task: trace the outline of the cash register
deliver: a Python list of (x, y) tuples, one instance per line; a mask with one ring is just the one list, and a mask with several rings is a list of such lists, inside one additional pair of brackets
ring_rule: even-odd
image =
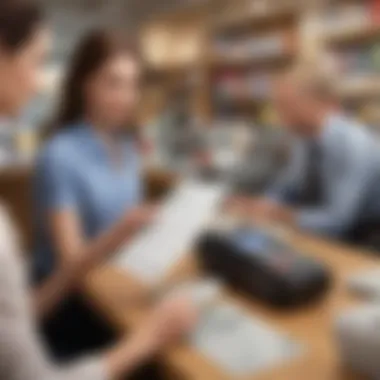
[(201, 264), (205, 270), (220, 278), (236, 289), (245, 293), (270, 305), (278, 307), (289, 307), (302, 305), (317, 300), (327, 291), (331, 282), (331, 275), (329, 270), (319, 262), (297, 251), (266, 231), (250, 226), (241, 226), (222, 230), (214, 229), (207, 232), (199, 239), (197, 250)]

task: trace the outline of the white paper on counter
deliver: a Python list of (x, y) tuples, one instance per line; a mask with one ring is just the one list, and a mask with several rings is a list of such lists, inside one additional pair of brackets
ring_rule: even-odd
[(302, 345), (276, 330), (260, 318), (251, 316), (236, 306), (223, 301), (218, 305), (208, 309), (201, 317), (197, 328), (190, 338), (193, 347), (211, 360), (218, 366), (235, 378), (237, 376), (253, 376), (262, 371), (272, 369), (294, 359), (304, 351)]
[(375, 301), (380, 301), (380, 267), (376, 267), (359, 272), (354, 275), (349, 277), (348, 281), (348, 285), (349, 289), (359, 296), (365, 299)]

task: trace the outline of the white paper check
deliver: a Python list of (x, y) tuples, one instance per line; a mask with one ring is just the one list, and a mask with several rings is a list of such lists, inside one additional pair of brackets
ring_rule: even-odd
[(141, 280), (149, 284), (155, 284), (187, 253), (191, 250), (193, 243), (199, 235), (214, 218), (225, 195), (225, 186), (187, 180), (180, 184), (169, 196), (164, 203), (155, 222), (125, 247), (116, 257), (116, 263), (119, 267), (127, 269)]

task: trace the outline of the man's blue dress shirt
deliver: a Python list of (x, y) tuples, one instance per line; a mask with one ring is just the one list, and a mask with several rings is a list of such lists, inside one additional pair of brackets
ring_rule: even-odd
[[(331, 115), (326, 121), (321, 136), (314, 142), (318, 144), (321, 152), (321, 175), (324, 198), (323, 202), (318, 207), (310, 208), (300, 208), (298, 214), (298, 226), (305, 230), (334, 237), (343, 237), (359, 223), (375, 221), (380, 222), (380, 146), (372, 133), (365, 127), (341, 115)], [(269, 196), (279, 201), (297, 207), (297, 203), (306, 178), (307, 145), (311, 141), (297, 140), (294, 145), (289, 164), (284, 172), (269, 191)]]

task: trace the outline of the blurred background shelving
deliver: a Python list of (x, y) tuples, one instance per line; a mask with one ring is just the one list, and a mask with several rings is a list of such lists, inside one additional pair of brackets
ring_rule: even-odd
[[(26, 151), (24, 156), (29, 157), (35, 149), (38, 132), (53, 112), (62, 77), (75, 40), (92, 27), (98, 25), (119, 26), (139, 41), (145, 64), (144, 76), (142, 84), (143, 94), (138, 120), (141, 125), (157, 125), (161, 117), (172, 105), (179, 93), (186, 98), (189, 112), (194, 120), (206, 126), (217, 124), (220, 119), (242, 121), (256, 128), (278, 123), (270, 104), (273, 81), (282, 70), (302, 61), (317, 61), (327, 56), (337, 68), (337, 84), (342, 101), (347, 109), (360, 116), (379, 113), (369, 112), (369, 108), (380, 108), (380, 0), (281, 0), (165, 0), (158, 2), (142, 0), (97, 0), (75, 1), (53, 0), (45, 1), (55, 33), (54, 52), (46, 68), (45, 89), (20, 118), (14, 139), (16, 148)], [(380, 125), (380, 120), (370, 117), (369, 124)]]
[(243, 2), (240, 9), (241, 15), (228, 21), (224, 20), (218, 23), (211, 30), (210, 45), (211, 57), (210, 61), (211, 93), (211, 99), (213, 115), (217, 117), (225, 111), (234, 114), (257, 115), (269, 100), (272, 81), (275, 73), (291, 64), (296, 58), (298, 54), (298, 14), (293, 7), (277, 8), (273, 9), (268, 6), (269, 2)]
[(324, 26), (322, 33), (326, 52), (332, 56), (337, 67), (337, 85), (342, 101), (346, 108), (367, 123), (376, 128), (380, 125), (380, 119), (377, 109), (380, 105), (380, 82), (379, 78), (380, 70), (380, 4), (379, 0), (345, 1), (341, 0), (332, 3), (321, 12), (320, 24)]
[[(0, 131), (10, 153), (0, 158), (1, 178), (11, 182), (8, 193), (11, 198), (15, 188), (27, 188), (6, 174), (14, 171), (25, 177), (22, 167), (29, 168), (38, 149), (42, 128), (54, 113), (61, 83), (75, 42), (91, 28), (101, 26), (121, 28), (140, 45), (144, 65), (141, 106), (136, 121), (141, 125), (150, 150), (158, 148), (165, 153), (170, 151), (170, 142), (173, 137), (179, 138), (185, 128), (194, 129), (188, 136), (198, 144), (199, 137), (222, 147), (218, 160), (227, 162), (225, 153), (232, 150), (225, 142), (242, 141), (254, 144), (255, 154), (254, 159), (247, 159), (248, 167), (241, 178), (248, 178), (247, 173), (256, 169), (269, 178), (284, 162), (286, 137), (272, 105), (273, 83), (279, 73), (295, 64), (303, 62), (331, 65), (342, 102), (346, 109), (374, 129), (380, 130), (380, 0), (159, 0), (40, 0), (45, 4), (54, 32), (53, 52), (45, 71), (44, 89), (16, 123), (16, 128)], [(166, 164), (178, 161), (169, 155), (166, 159)], [(270, 155), (275, 159), (261, 158)], [(2, 182), (2, 189), (9, 188)], [(236, 142), (236, 146), (247, 145)]]
[[(172, 70), (172, 77), (163, 74), (160, 79), (166, 76), (167, 80), (161, 83), (161, 104), (164, 109), (168, 95), (173, 87), (182, 87), (192, 95), (198, 97), (193, 103), (198, 104), (195, 108), (198, 112), (197, 117), (207, 123), (213, 122), (220, 112), (239, 115), (256, 113), (268, 100), (272, 75), (295, 61), (299, 53), (298, 38), (298, 22), (301, 12), (300, 2), (292, 1), (277, 2), (269, 1), (238, 1), (211, 1), (209, 7), (203, 8), (203, 12), (196, 12), (183, 18), (177, 15), (175, 23), (171, 14), (165, 19), (155, 20), (142, 31), (143, 45), (150, 53), (151, 59), (153, 50), (160, 50), (151, 61), (148, 73), (154, 66), (170, 67), (171, 63), (170, 52), (176, 52), (177, 68)], [(173, 39), (177, 39), (181, 46), (186, 45), (185, 41), (192, 41), (181, 59)], [(158, 30), (166, 30), (166, 43), (160, 41)], [(176, 24), (179, 20), (183, 31), (188, 26), (185, 37), (180, 37), (180, 29)], [(175, 75), (182, 66), (181, 77)], [(158, 57), (161, 53), (162, 62)]]
[[(168, 87), (186, 82), (191, 75), (191, 66), (197, 66), (202, 85), (202, 91), (192, 91), (192, 95), (200, 96), (197, 103), (203, 105), (198, 108), (205, 120), (214, 120), (220, 113), (248, 118), (256, 124), (262, 124), (258, 117), (267, 106), (270, 99), (272, 81), (281, 70), (306, 58), (315, 40), (315, 55), (319, 58), (323, 55), (330, 56), (339, 70), (339, 90), (343, 101), (351, 111), (355, 109), (360, 114), (359, 106), (380, 97), (380, 87), (377, 78), (380, 68), (380, 8), (378, 0), (360, 0), (314, 1), (310, 2), (290, 1), (253, 0), (249, 1), (215, 1), (209, 8), (203, 8), (204, 14), (199, 13), (187, 18), (188, 34), (193, 33), (192, 45), (193, 51), (187, 58), (187, 63), (177, 64), (188, 68), (182, 72), (181, 78), (166, 82)], [(168, 30), (174, 26), (169, 17), (156, 22)], [(312, 13), (314, 21), (314, 28), (303, 27)], [(193, 37), (198, 34), (198, 40)], [(179, 33), (173, 31), (172, 35)]]

